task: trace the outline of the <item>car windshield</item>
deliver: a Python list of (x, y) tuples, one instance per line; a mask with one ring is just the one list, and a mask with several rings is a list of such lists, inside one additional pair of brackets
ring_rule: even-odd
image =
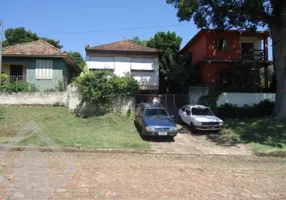
[(209, 108), (192, 108), (192, 115), (198, 115), (202, 116), (205, 115), (209, 116), (213, 116), (213, 114)]
[(164, 109), (146, 109), (145, 112), (145, 117), (167, 117), (169, 116), (166, 110)]

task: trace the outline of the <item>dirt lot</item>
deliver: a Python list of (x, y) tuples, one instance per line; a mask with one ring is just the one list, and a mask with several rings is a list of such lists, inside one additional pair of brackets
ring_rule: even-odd
[(118, 200), (123, 199), (218, 199), (286, 199), (285, 187), (286, 183), (286, 161), (282, 159), (270, 158), (260, 158), (249, 156), (223, 156), (201, 155), (177, 155), (155, 154), (128, 154), (106, 153), (64, 153), (58, 152), (48, 153), (39, 152), (35, 147), (35, 151), (11, 152), (5, 154), (0, 150), (1, 161), (0, 166), (1, 177), (0, 192), (0, 199), (114, 199)]

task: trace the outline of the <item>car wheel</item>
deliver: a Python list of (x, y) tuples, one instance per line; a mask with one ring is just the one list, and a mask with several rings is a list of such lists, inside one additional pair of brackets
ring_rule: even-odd
[(191, 121), (190, 125), (190, 129), (192, 133), (196, 133), (197, 131), (195, 128), (195, 127)]

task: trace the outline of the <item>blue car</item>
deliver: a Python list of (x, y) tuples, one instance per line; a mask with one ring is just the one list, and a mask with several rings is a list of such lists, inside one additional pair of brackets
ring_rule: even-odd
[(174, 138), (177, 135), (178, 131), (176, 125), (176, 124), (173, 119), (168, 113), (165, 108), (159, 105), (158, 105), (142, 103), (137, 107), (135, 115), (135, 125), (139, 128), (141, 136), (158, 136)]

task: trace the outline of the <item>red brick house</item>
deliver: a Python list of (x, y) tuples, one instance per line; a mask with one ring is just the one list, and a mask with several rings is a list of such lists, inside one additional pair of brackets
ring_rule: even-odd
[(234, 92), (239, 90), (246, 91), (257, 92), (260, 88), (260, 69), (264, 68), (265, 82), (266, 89), (268, 86), (268, 67), (270, 63), (268, 56), (268, 39), (270, 35), (269, 32), (258, 32), (229, 30), (215, 30), (203, 29), (196, 34), (186, 45), (180, 52), (183, 55), (188, 55), (191, 51), (192, 55), (192, 85), (197, 85), (211, 87), (213, 83), (219, 83), (222, 89), (221, 90)]

